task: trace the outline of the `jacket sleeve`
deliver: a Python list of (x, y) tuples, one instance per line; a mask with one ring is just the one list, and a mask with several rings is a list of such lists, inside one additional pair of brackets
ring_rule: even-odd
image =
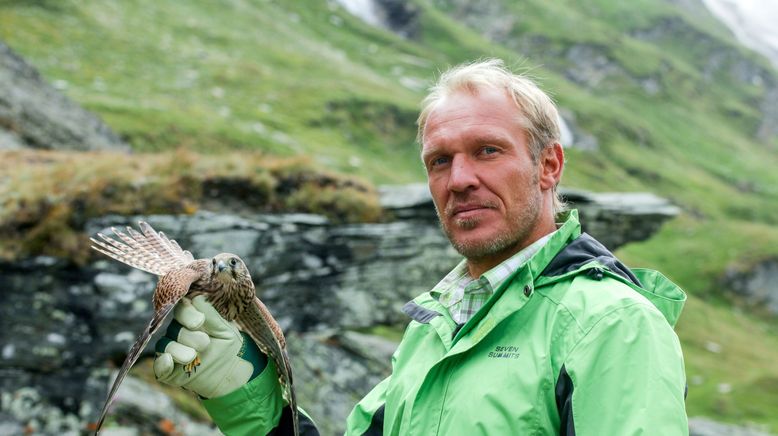
[(688, 435), (688, 423), (685, 408), (685, 371), (679, 340), (660, 312), (648, 304), (636, 303), (630, 306), (617, 309), (605, 315), (590, 328), (570, 352), (561, 369), (556, 388), (556, 399), (561, 421), (560, 434), (585, 436), (627, 434)]
[[(267, 365), (259, 375), (242, 387), (224, 396), (203, 400), (202, 403), (214, 422), (224, 434), (228, 436), (278, 434), (278, 435), (293, 434), (290, 408), (284, 402), (274, 362), (270, 358)], [(319, 435), (314, 423), (302, 409), (298, 409), (300, 434), (306, 436)]]
[(350, 436), (365, 435), (383, 435), (384, 419), (384, 413), (386, 397), (386, 392), (391, 380), (391, 376), (389, 376), (373, 388), (354, 408), (347, 419), (345, 434)]

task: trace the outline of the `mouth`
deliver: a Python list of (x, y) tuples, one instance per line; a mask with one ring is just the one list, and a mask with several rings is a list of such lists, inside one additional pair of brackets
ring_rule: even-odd
[(493, 209), (495, 208), (492, 204), (488, 203), (467, 203), (453, 206), (449, 208), (448, 216), (452, 218), (477, 214), (480, 211)]

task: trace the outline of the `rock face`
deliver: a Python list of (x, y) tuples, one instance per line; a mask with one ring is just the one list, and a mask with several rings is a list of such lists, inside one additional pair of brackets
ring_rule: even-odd
[(751, 4), (747, 2), (737, 2), (722, 0), (703, 0), (702, 2), (710, 11), (714, 15), (730, 29), (738, 40), (746, 46), (760, 53), (766, 57), (778, 68), (778, 32), (772, 24), (778, 17), (778, 5), (772, 2)]
[[(627, 243), (645, 240), (657, 231), (665, 221), (677, 215), (681, 210), (662, 198), (649, 193), (596, 193), (560, 187), (560, 193), (571, 208), (578, 209), (583, 230), (596, 238), (612, 251)], [(386, 188), (382, 190), (382, 207), (393, 211), (397, 218), (420, 220), (435, 223), (436, 217), (432, 200), (426, 185), (419, 184)]]
[(67, 150), (93, 150), (102, 149), (129, 150), (128, 146), (97, 117), (79, 106), (43, 80), (37, 70), (28, 64), (5, 44), (0, 41), (0, 150), (6, 149), (31, 148)]
[(349, 12), (371, 25), (381, 27), (391, 31), (405, 38), (414, 38), (418, 36), (419, 30), (418, 6), (407, 0), (337, 0), (335, 1)]
[(771, 436), (771, 434), (756, 428), (744, 427), (728, 424), (719, 423), (710, 419), (699, 417), (689, 419), (690, 436)]
[(592, 193), (569, 189), (561, 189), (561, 193), (571, 207), (579, 209), (583, 230), (596, 238), (612, 251), (629, 242), (641, 241), (647, 239), (658, 230), (665, 221), (675, 216), (680, 212), (679, 208), (671, 204), (667, 200), (648, 193)]
[(756, 306), (763, 306), (771, 315), (778, 316), (778, 259), (766, 259), (745, 270), (735, 268), (731, 268), (726, 272), (722, 282), (724, 288), (733, 290), (734, 292), (743, 297), (747, 303)]
[[(389, 222), (374, 224), (330, 225), (325, 218), (312, 215), (260, 215), (249, 217), (201, 212), (190, 216), (106, 217), (89, 222), (85, 230), (89, 235), (113, 226), (124, 226), (142, 219), (171, 236), (196, 255), (209, 256), (225, 250), (236, 253), (246, 260), (260, 295), (287, 332), (301, 403), (316, 419), (324, 434), (342, 433), (345, 417), (356, 402), (390, 372), (389, 362), (401, 330), (408, 320), (399, 308), (410, 299), (431, 287), (460, 260), (441, 232), (425, 185), (383, 188), (382, 204), (395, 218)], [(80, 270), (58, 259), (40, 257), (13, 264), (0, 264), (0, 387), (1, 393), (0, 432), (18, 433), (26, 428), (41, 434), (75, 432), (94, 420), (109, 385), (111, 363), (118, 364), (151, 315), (150, 296), (157, 278), (103, 258)], [(625, 197), (568, 192), (567, 196), (579, 206), (587, 228), (612, 247), (649, 236), (675, 210), (655, 197)], [(138, 429), (141, 433), (162, 431), (139, 423), (171, 419), (177, 428), (188, 432), (215, 431), (189, 421), (160, 398), (150, 411), (138, 397), (159, 398), (153, 388), (134, 380), (120, 390), (114, 415), (118, 424)], [(626, 203), (640, 198), (642, 206)]]
[(560, 115), (559, 119), (560, 131), (560, 141), (563, 147), (570, 148), (575, 148), (586, 151), (592, 151), (598, 149), (599, 145), (597, 138), (583, 130), (577, 123), (575, 114), (571, 111), (564, 108), (559, 108)]
[[(778, 87), (774, 74), (765, 63), (756, 61), (734, 45), (700, 29), (682, 15), (705, 17), (709, 15), (706, 5), (724, 8), (737, 27), (751, 27), (751, 36), (759, 38), (761, 44), (772, 43), (771, 52), (761, 51), (775, 62), (778, 48), (773, 31), (757, 30), (754, 21), (759, 18), (764, 29), (773, 29), (771, 15), (778, 8), (765, 6), (754, 7), (747, 3), (727, 0), (672, 0), (668, 2), (685, 12), (681, 15), (670, 17), (658, 16), (643, 23), (642, 27), (630, 29), (624, 36), (660, 47), (670, 44), (687, 49), (689, 58), (699, 57), (703, 77), (687, 79), (700, 82), (703, 87), (717, 83), (723, 77), (758, 90), (758, 96), (752, 104), (759, 108), (760, 119), (755, 122), (752, 134), (762, 144), (774, 146), (778, 143)], [(501, 44), (536, 63), (565, 76), (569, 80), (583, 88), (600, 93), (616, 90), (620, 92), (639, 90), (649, 97), (675, 92), (667, 85), (675, 80), (673, 67), (666, 60), (652, 70), (637, 74), (613, 51), (618, 44), (582, 42), (560, 43), (530, 30), (523, 23), (521, 14), (507, 8), (504, 2), (491, 2), (487, 0), (439, 0), (450, 15), (491, 41)], [(753, 9), (747, 18), (739, 16), (738, 10)], [(582, 149), (591, 146), (590, 138), (585, 139)], [(586, 12), (596, 14), (596, 7)], [(724, 20), (731, 28), (734, 23)]]

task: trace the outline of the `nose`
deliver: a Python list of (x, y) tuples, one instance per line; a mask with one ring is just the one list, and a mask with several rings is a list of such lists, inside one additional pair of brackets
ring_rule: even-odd
[(474, 166), (467, 156), (458, 153), (453, 159), (450, 170), (448, 184), (448, 190), (455, 192), (464, 192), (470, 189), (474, 189), (478, 187), (480, 182)]
[(219, 261), (217, 264), (217, 268), (219, 272), (221, 272), (226, 269), (226, 265), (223, 261)]

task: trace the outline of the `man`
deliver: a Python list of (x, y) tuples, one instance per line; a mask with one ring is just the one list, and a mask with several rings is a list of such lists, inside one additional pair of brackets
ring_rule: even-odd
[[(686, 298), (683, 292), (655, 271), (629, 270), (592, 237), (581, 233), (575, 210), (564, 214), (556, 190), (565, 163), (560, 143), (557, 111), (549, 97), (526, 78), (512, 74), (498, 60), (492, 60), (455, 67), (443, 75), (424, 102), (419, 121), (419, 138), (430, 189), (444, 232), (465, 259), (433, 289), (403, 307), (412, 320), (393, 358), (393, 372), (357, 404), (347, 420), (347, 434), (496, 435), (516, 434), (609, 435), (635, 434), (672, 435), (689, 433), (684, 405), (685, 379), (681, 349), (673, 328)], [(243, 350), (252, 349), (250, 340), (220, 318), (204, 300), (195, 300), (194, 305), (182, 305), (175, 318), (186, 327), (161, 342), (154, 370), (162, 381), (183, 386), (209, 398), (203, 402), (217, 424), (226, 434), (256, 434), (288, 431), (288, 421), (272, 362)], [(188, 379), (179, 368), (198, 352), (203, 362), (196, 375)], [(316, 434), (309, 418), (301, 417), (304, 430)]]

